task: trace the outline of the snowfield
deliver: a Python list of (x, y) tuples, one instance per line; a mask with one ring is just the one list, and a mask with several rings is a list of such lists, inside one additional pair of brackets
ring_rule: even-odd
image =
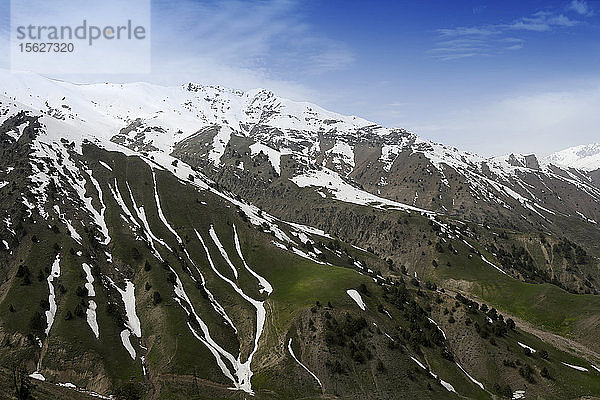
[(322, 188), (327, 190), (332, 194), (335, 199), (345, 202), (361, 205), (372, 206), (378, 208), (395, 209), (429, 214), (431, 212), (419, 208), (379, 197), (368, 192), (355, 187), (343, 180), (339, 174), (327, 168), (323, 168), (320, 170), (313, 170), (301, 175), (290, 178), (297, 186), (302, 187), (311, 187), (310, 186)]
[(587, 171), (592, 171), (600, 169), (600, 143), (593, 143), (595, 144), (584, 145), (572, 147), (550, 155), (545, 158), (545, 161), (556, 165), (571, 168), (575, 168)]

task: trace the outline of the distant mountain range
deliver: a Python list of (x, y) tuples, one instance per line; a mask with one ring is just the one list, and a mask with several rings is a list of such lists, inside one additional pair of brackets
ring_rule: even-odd
[(589, 171), (594, 171), (600, 169), (600, 143), (595, 143), (593, 144), (583, 145), (572, 147), (550, 155), (545, 158), (546, 162), (566, 167), (574, 168)]

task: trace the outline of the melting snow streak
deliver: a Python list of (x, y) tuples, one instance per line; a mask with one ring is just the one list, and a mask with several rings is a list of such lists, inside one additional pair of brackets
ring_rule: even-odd
[(57, 305), (55, 299), (55, 292), (54, 288), (53, 283), (54, 278), (60, 277), (60, 255), (57, 255), (53, 263), (50, 274), (47, 279), (48, 284), (49, 288), (49, 301), (50, 309), (45, 312), (47, 321), (47, 327), (45, 330), (45, 334), (48, 335), (51, 328), (53, 324), (57, 309)]
[[(229, 284), (239, 295), (256, 308), (256, 331), (254, 343), (254, 347), (247, 360), (242, 363), (240, 354), (235, 365), (236, 371), (238, 378), (238, 384), (241, 389), (252, 394), (251, 383), (250, 381), (253, 374), (250, 367), (252, 359), (258, 348), (258, 343), (263, 331), (266, 318), (266, 311), (263, 302), (255, 300), (248, 295), (232, 281), (220, 273), (216, 268), (211, 257), (208, 249), (204, 241), (199, 233), (196, 230), (195, 232), (205, 251), (207, 258), (212, 269), (221, 279)], [(224, 259), (230, 263), (229, 259), (213, 227), (211, 225), (209, 233), (215, 244), (219, 248)]]
[(124, 303), (127, 319), (125, 324), (127, 328), (120, 333), (121, 339), (124, 346), (129, 353), (132, 359), (136, 359), (136, 353), (131, 344), (129, 337), (132, 334), (139, 338), (141, 337), (141, 325), (135, 309), (135, 288), (133, 283), (129, 280), (125, 280), (126, 286), (125, 290), (120, 289), (115, 283), (109, 280), (113, 286), (121, 295)]
[(564, 365), (579, 371), (584, 372), (588, 372), (589, 370), (587, 368), (579, 366), (573, 365), (564, 362), (560, 362)]
[[(88, 304), (88, 308), (86, 311), (86, 315), (88, 324), (92, 330), (96, 338), (99, 338), (99, 330), (97, 322), (96, 313), (97, 306), (94, 300), (89, 300)], [(86, 275), (86, 281), (85, 287), (88, 292), (88, 296), (93, 297), (95, 296), (95, 291), (93, 285), (94, 279), (91, 272), (91, 267), (87, 264), (83, 262), (82, 266)]]
[(249, 267), (246, 262), (242, 253), (240, 244), (235, 225), (233, 225), (234, 239), (237, 253), (242, 261), (244, 266), (259, 282), (262, 287), (260, 290), (261, 293), (265, 292), (270, 295), (272, 293), (273, 289), (270, 283), (263, 277), (258, 274)]
[(475, 379), (470, 375), (468, 373), (460, 364), (456, 363), (456, 364), (461, 370), (472, 382), (478, 386), (483, 390), (485, 390), (483, 384)]
[(318, 382), (319, 386), (323, 387), (322, 386), (321, 382), (317, 376), (311, 371), (300, 361), (298, 359), (295, 355), (292, 348), (292, 340), (290, 337), (288, 344), (288, 350), (296, 362), (301, 366)]

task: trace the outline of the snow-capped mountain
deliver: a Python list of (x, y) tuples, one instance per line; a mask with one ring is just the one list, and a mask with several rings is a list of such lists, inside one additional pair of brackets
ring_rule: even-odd
[(101, 84), (79, 85), (49, 79), (33, 74), (12, 74), (3, 70), (0, 76), (3, 85), (4, 107), (19, 103), (72, 126), (85, 127), (85, 133), (98, 138), (110, 138), (129, 124), (139, 121), (145, 126), (154, 125), (162, 130), (157, 132), (151, 129), (145, 132), (147, 144), (165, 151), (175, 143), (191, 135), (204, 126), (214, 124), (226, 126), (238, 134), (248, 134), (255, 124), (266, 123), (288, 132), (297, 131), (320, 131), (327, 127), (349, 132), (374, 124), (357, 117), (348, 117), (327, 111), (313, 104), (294, 102), (276, 96), (271, 92), (260, 89), (244, 92), (216, 86), (205, 86), (190, 84), (174, 87), (166, 87), (144, 83), (122, 84)]
[(600, 143), (593, 143), (595, 144), (582, 145), (569, 148), (552, 154), (546, 157), (545, 161), (561, 166), (570, 168), (574, 168), (586, 171), (594, 171), (600, 169)]
[[(542, 298), (557, 304), (581, 304), (579, 294), (598, 294), (600, 278), (597, 259), (600, 189), (584, 170), (563, 168), (554, 162), (518, 153), (489, 159), (430, 141), (405, 130), (386, 128), (358, 117), (340, 115), (313, 104), (286, 100), (267, 90), (241, 91), (193, 84), (165, 87), (145, 83), (81, 85), (2, 71), (0, 83), (0, 393), (13, 383), (21, 394), (35, 380), (36, 398), (188, 399), (193, 398), (303, 398), (396, 399), (401, 391), (406, 398), (475, 398), (512, 395), (505, 382), (521, 386), (526, 382), (501, 360), (514, 359), (539, 369), (556, 360), (556, 384), (528, 388), (539, 398), (566, 398), (590, 393), (561, 383), (567, 378), (584, 388), (588, 375), (575, 376), (571, 370), (591, 371), (598, 345), (593, 317), (597, 318), (595, 298), (589, 295), (584, 306), (569, 310), (565, 322), (538, 316)], [(581, 321), (581, 336), (570, 335), (593, 350), (584, 355), (548, 345), (552, 358), (530, 357), (541, 341), (511, 324), (496, 310), (513, 313), (538, 327), (564, 326)], [(497, 308), (484, 307), (464, 296), (472, 296)], [(476, 366), (495, 364), (494, 372)]]
[[(544, 222), (557, 214), (585, 217), (588, 221), (600, 221), (600, 212), (593, 206), (600, 198), (600, 191), (583, 170), (589, 169), (598, 154), (595, 147), (577, 148), (539, 162), (535, 156), (512, 155), (490, 159), (426, 140), (402, 129), (389, 129), (355, 116), (343, 116), (310, 103), (289, 101), (266, 90), (239, 91), (221, 87), (187, 84), (175, 87), (165, 87), (143, 83), (75, 85), (30, 74), (14, 75), (4, 72), (0, 76), (3, 82), (2, 108), (5, 116), (13, 109), (25, 108), (42, 114), (44, 123), (80, 147), (83, 141), (88, 140), (109, 149), (126, 149), (144, 154), (165, 164), (174, 156), (212, 175), (207, 162), (214, 166), (231, 166), (242, 172), (250, 168), (260, 154), (265, 155), (277, 178), (282, 177), (300, 187), (314, 187), (322, 195), (345, 201), (408, 209), (413, 208), (451, 214), (469, 210), (472, 218), (489, 214), (489, 210), (498, 206), (513, 211), (513, 220), (520, 220), (522, 214), (533, 213)], [(565, 164), (587, 166), (580, 171), (559, 167)], [(60, 137), (47, 137), (46, 142), (57, 142)], [(463, 183), (467, 183), (468, 190), (458, 190)], [(572, 160), (571, 153), (579, 156), (578, 161)], [(563, 190), (575, 190), (566, 197)]]

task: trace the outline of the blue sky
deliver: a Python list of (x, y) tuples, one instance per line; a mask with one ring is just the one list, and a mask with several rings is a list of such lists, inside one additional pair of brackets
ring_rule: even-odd
[[(600, 1), (571, 0), (559, 1), (361, 1), (342, 0), (233, 1), (153, 0), (152, 5), (152, 75), (62, 77), (78, 81), (151, 81), (162, 84), (176, 84), (187, 81), (214, 83), (243, 89), (266, 87), (286, 97), (314, 102), (339, 113), (359, 115), (387, 126), (404, 127), (428, 138), (486, 155), (495, 155), (513, 152), (535, 152), (542, 155), (571, 146), (600, 140)], [(0, 0), (0, 35), (7, 36), (9, 2)], [(7, 54), (5, 42), (0, 44), (0, 54)], [(8, 67), (7, 60), (0, 57), (2, 67)]]

